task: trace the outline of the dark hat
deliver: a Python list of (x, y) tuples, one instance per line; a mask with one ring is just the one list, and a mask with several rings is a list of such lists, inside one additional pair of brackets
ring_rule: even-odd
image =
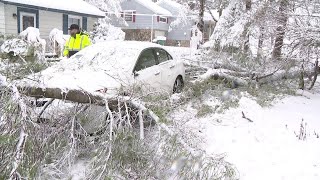
[(71, 30), (75, 29), (80, 30), (80, 27), (76, 24), (72, 24), (71, 26), (70, 24), (69, 30)]

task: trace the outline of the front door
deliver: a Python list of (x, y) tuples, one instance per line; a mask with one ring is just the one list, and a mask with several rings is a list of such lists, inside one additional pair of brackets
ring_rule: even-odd
[(20, 26), (21, 25), (20, 27), (23, 29), (20, 29), (20, 33), (21, 32), (28, 28), (29, 27), (36, 27), (36, 14), (30, 13), (21, 12), (20, 17), (21, 15), (20, 19), (21, 17), (21, 22)]

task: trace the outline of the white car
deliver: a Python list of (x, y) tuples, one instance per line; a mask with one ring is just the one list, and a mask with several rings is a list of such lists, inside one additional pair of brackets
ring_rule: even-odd
[[(129, 94), (134, 93), (134, 89), (140, 89), (144, 93), (152, 91), (171, 93), (177, 93), (181, 92), (184, 84), (185, 76), (185, 70), (183, 62), (172, 55), (164, 47), (157, 44), (145, 42), (125, 41), (110, 41), (92, 45), (77, 53), (69, 59), (65, 59), (41, 72), (31, 76), (19, 82), (20, 86), (28, 86), (48, 88), (59, 88), (65, 91), (72, 90), (83, 90), (87, 92), (92, 93), (99, 91), (107, 94), (116, 96), (123, 93)], [(46, 119), (56, 115), (56, 111), (49, 112), (55, 107), (61, 108), (65, 106), (72, 107), (72, 102), (63, 102), (60, 100), (55, 100), (45, 113), (41, 116)], [(37, 106), (40, 110), (47, 100), (45, 99), (37, 99)], [(100, 115), (105, 109), (98, 110), (93, 110)]]
[(153, 91), (173, 93), (181, 92), (184, 84), (185, 72), (183, 61), (176, 58), (171, 54), (162, 46), (153, 43), (129, 41), (110, 41), (92, 45), (77, 53), (69, 59), (65, 59), (43, 71), (31, 76), (18, 83), (21, 85), (49, 88), (53, 88), (83, 90), (89, 92), (94, 92), (104, 90), (107, 94), (114, 95), (118, 94), (120, 90), (128, 90), (128, 88), (137, 87), (144, 91)]

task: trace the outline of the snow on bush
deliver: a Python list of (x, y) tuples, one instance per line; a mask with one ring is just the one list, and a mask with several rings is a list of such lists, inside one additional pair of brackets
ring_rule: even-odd
[[(227, 8), (223, 11), (222, 15), (219, 20), (211, 37), (210, 38), (211, 42), (210, 46), (214, 46), (217, 45), (221, 47), (229, 46), (233, 46), (238, 47), (240, 46), (240, 41), (239, 43), (241, 33), (242, 33), (244, 28), (244, 24), (243, 20), (240, 19), (241, 14), (242, 14), (240, 10), (241, 8), (241, 2), (237, 0), (231, 2)], [(235, 21), (235, 19), (237, 19), (240, 21)]]
[(45, 49), (46, 45), (46, 41), (45, 40), (40, 38), (40, 34), (39, 29), (31, 27), (30, 27), (25, 30), (25, 31), (21, 32), (18, 38), (7, 39), (1, 46), (1, 53), (7, 54), (11, 56), (17, 56), (32, 57), (36, 57), (36, 59), (41, 60), (44, 58)]
[(6, 81), (7, 83), (6, 77), (5, 77), (1, 75), (0, 76), (0, 86), (6, 85), (7, 84)]
[(27, 55), (28, 47), (28, 43), (23, 40), (15, 38), (14, 39), (10, 39), (4, 42), (1, 46), (1, 53), (13, 54), (11, 55), (16, 56), (23, 55), (23, 56)]
[(94, 25), (94, 29), (91, 33), (93, 41), (93, 43), (101, 42), (105, 41), (120, 40), (124, 40), (125, 38), (125, 33), (120, 29), (122, 28), (115, 27), (108, 23), (106, 19), (101, 19), (103, 20), (99, 20), (99, 22)]
[(50, 46), (52, 49), (54, 54), (60, 55), (61, 56), (63, 51), (64, 45), (66, 41), (64, 38), (63, 33), (64, 32), (56, 28), (55, 28), (52, 30), (51, 31), (49, 35)]
[(39, 29), (32, 27), (28, 27), (28, 28), (20, 33), (20, 35), (23, 39), (27, 41), (30, 46), (30, 47), (34, 47), (34, 54), (35, 54), (39, 57), (44, 56), (45, 52), (46, 42), (45, 40), (40, 38), (40, 34)]
[(202, 33), (199, 28), (195, 25), (194, 25), (191, 30), (193, 35), (192, 35), (190, 43), (190, 48), (193, 49), (198, 49), (202, 41), (203, 37)]

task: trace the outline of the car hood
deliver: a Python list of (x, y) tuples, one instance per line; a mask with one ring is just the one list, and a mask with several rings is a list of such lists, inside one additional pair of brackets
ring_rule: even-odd
[(59, 88), (64, 91), (73, 90), (83, 90), (92, 93), (102, 89), (108, 89), (108, 92), (112, 92), (113, 95), (121, 87), (126, 87), (130, 86), (133, 80), (132, 77), (132, 72), (121, 69), (115, 70), (111, 68), (102, 68), (89, 66), (80, 68), (66, 68), (59, 66), (54, 66), (35, 74), (31, 75), (24, 79), (15, 82), (18, 86), (27, 87), (53, 88)]

